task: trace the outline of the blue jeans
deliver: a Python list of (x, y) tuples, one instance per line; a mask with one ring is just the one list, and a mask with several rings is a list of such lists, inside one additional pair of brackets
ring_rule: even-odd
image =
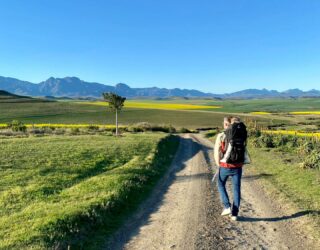
[(220, 194), (221, 200), (225, 208), (227, 208), (231, 207), (231, 206), (226, 188), (226, 183), (228, 179), (229, 175), (232, 179), (233, 193), (234, 200), (232, 206), (232, 214), (233, 216), (237, 216), (239, 211), (241, 195), (241, 184), (242, 168), (228, 168), (220, 167), (219, 170), (218, 183), (218, 187)]

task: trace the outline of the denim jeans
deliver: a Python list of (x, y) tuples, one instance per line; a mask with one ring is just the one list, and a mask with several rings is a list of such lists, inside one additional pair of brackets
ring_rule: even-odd
[(233, 216), (237, 216), (239, 211), (241, 195), (241, 184), (242, 168), (227, 168), (221, 167), (219, 168), (218, 183), (218, 187), (221, 199), (222, 202), (225, 208), (227, 208), (231, 207), (228, 194), (226, 190), (226, 183), (228, 179), (229, 175), (232, 179), (233, 193), (234, 202), (233, 200), (232, 209), (232, 214)]

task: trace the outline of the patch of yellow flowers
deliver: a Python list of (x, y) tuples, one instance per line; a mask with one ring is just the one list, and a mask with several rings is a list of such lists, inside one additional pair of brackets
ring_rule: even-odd
[[(42, 128), (46, 127), (57, 128), (87, 128), (91, 126), (97, 127), (100, 128), (107, 128), (111, 129), (116, 127), (115, 125), (110, 125), (92, 124), (58, 124), (45, 123), (41, 124), (26, 124), (24, 125), (28, 128)], [(7, 124), (0, 124), (0, 128), (6, 128), (7, 126)], [(121, 125), (117, 126), (120, 128), (125, 128), (126, 126)]]
[(258, 111), (254, 112), (250, 112), (250, 114), (257, 115), (267, 115), (272, 114), (270, 112)]
[[(203, 105), (184, 104), (172, 103), (165, 103), (145, 102), (134, 102), (128, 101), (124, 104), (126, 108), (132, 108), (151, 109), (155, 109), (176, 110), (188, 110), (209, 109), (217, 109), (222, 107), (223, 106)], [(86, 104), (102, 106), (107, 106), (107, 102), (76, 102), (79, 104)]]
[(290, 112), (290, 114), (295, 115), (320, 115), (320, 111), (297, 111), (293, 112)]
[(320, 137), (320, 132), (303, 132), (291, 130), (262, 130), (263, 133), (275, 134), (290, 135), (296, 136), (309, 137)]

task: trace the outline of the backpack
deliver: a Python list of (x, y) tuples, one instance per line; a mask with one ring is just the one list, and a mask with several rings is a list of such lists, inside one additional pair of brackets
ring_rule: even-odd
[(229, 128), (225, 131), (226, 135), (226, 145), (227, 147), (231, 147), (231, 149), (229, 148), (226, 150), (230, 152), (226, 160), (227, 163), (234, 164), (244, 163), (245, 161), (246, 146), (247, 136), (247, 130), (245, 124), (241, 122), (237, 123), (233, 123), (230, 128)]

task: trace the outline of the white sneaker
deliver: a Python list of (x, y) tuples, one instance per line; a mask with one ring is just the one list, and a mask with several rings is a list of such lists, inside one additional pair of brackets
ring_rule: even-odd
[(222, 211), (221, 216), (224, 216), (232, 214), (231, 213), (231, 208), (229, 207), (230, 208), (226, 208)]
[(230, 216), (231, 220), (236, 221), (238, 220), (238, 217), (236, 216)]

